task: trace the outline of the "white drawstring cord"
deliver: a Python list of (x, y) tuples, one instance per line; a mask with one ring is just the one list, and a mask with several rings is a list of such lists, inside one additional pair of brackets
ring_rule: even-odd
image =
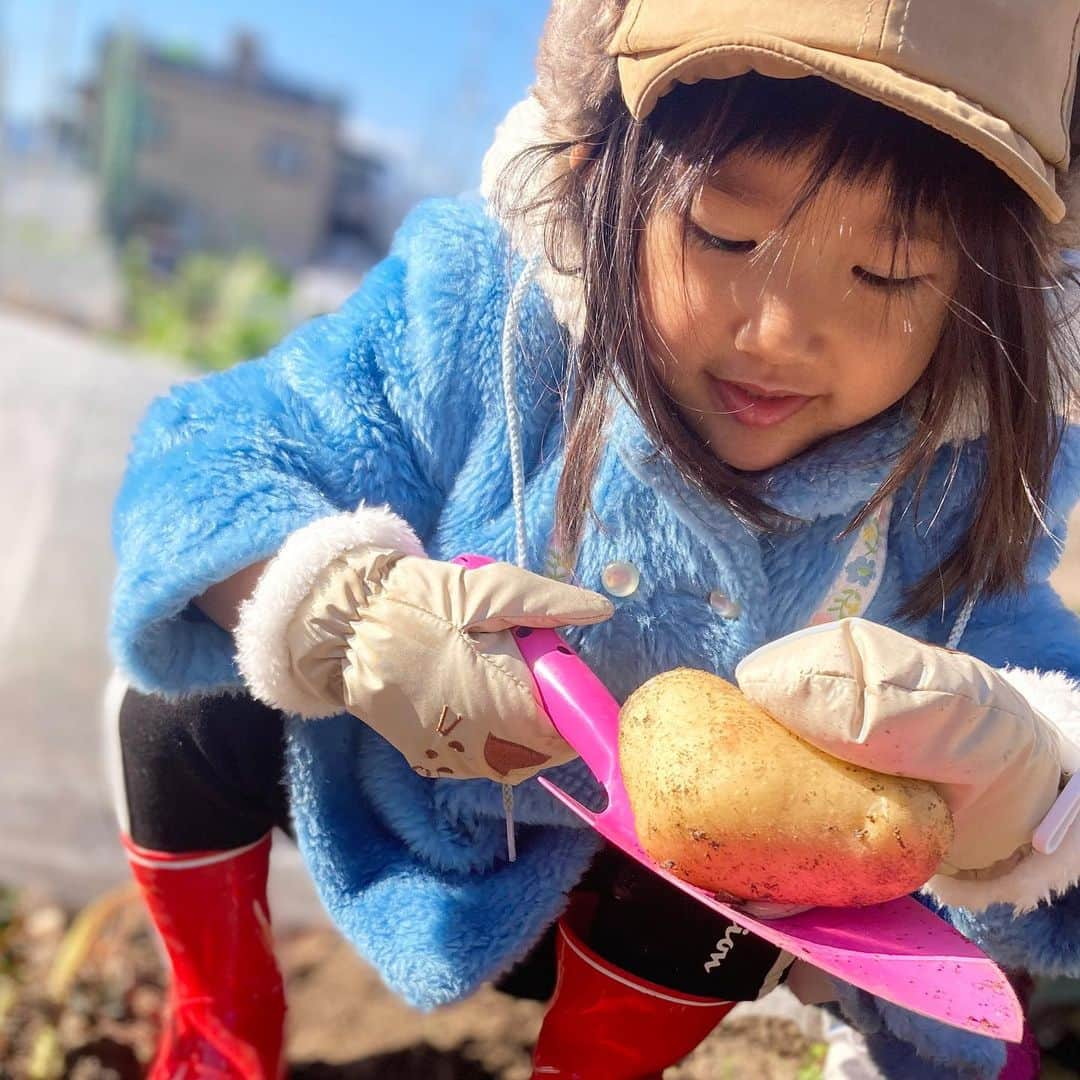
[[(526, 264), (512, 291), (504, 324), (501, 343), (501, 370), (510, 455), (515, 528), (515, 544), (516, 564), (523, 569), (527, 569), (528, 557), (525, 500), (525, 484), (520, 416), (516, 388), (516, 352), (519, 342), (520, 311), (525, 295), (535, 276), (538, 261), (534, 258)], [(513, 786), (503, 783), (502, 794), (505, 818), (508, 856), (510, 862), (516, 861)]]
[(511, 462), (513, 505), (514, 504), (516, 561), (519, 568), (528, 569), (524, 471), (520, 416), (516, 390), (516, 355), (521, 307), (526, 292), (536, 274), (537, 261), (533, 259), (526, 265), (513, 290), (503, 330), (501, 352), (502, 376)]
[(980, 590), (976, 590), (968, 595), (958, 615), (946, 644), (948, 649), (957, 649), (960, 641), (966, 630), (976, 604), (980, 595)]

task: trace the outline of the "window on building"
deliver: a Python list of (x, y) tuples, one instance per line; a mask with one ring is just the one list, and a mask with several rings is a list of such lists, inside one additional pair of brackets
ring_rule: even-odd
[(299, 136), (278, 132), (269, 137), (264, 143), (262, 149), (262, 159), (264, 167), (271, 175), (286, 179), (295, 179), (305, 175), (309, 167), (309, 156), (305, 141)]

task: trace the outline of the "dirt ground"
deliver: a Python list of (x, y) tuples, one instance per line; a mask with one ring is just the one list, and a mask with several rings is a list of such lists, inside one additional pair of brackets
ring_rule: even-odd
[[(43, 898), (0, 889), (0, 1080), (134, 1080), (142, 1074), (155, 1046), (164, 991), (160, 956), (133, 889), (124, 885), (72, 920), (65, 912)], [(308, 930), (279, 936), (277, 945), (290, 1003), (288, 1046), (292, 1080), (529, 1080), (529, 1058), (544, 1008), (535, 1002), (514, 1000), (488, 988), (462, 1004), (425, 1015), (403, 1006), (339, 938), (329, 930)], [(665, 1080), (820, 1080), (825, 1046), (808, 1038), (794, 1022), (776, 1017), (747, 1016), (727, 1019), (689, 1059), (665, 1073)], [(1044, 1080), (1080, 1079), (1080, 983), (1044, 1004), (1038, 1029), (1046, 1047)]]
[[(157, 949), (132, 891), (125, 889), (107, 898), (73, 927), (66, 913), (39, 897), (0, 892), (0, 1079), (5, 1080), (133, 1080), (141, 1074), (154, 1049), (164, 981)], [(530, 1054), (544, 1008), (538, 1003), (516, 1000), (488, 988), (462, 1004), (425, 1015), (405, 1007), (332, 931), (293, 932), (277, 940), (289, 1001), (289, 1053), (293, 1080), (528, 1080)], [(824, 1048), (808, 1040), (791, 1021), (767, 1017), (728, 1020), (688, 1061), (664, 1074), (668, 1080), (816, 1080)]]

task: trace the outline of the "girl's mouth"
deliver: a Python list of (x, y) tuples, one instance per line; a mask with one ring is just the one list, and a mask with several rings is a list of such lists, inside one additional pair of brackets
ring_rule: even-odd
[(707, 374), (710, 395), (714, 405), (720, 411), (747, 427), (764, 428), (779, 424), (793, 416), (812, 400), (811, 396), (768, 391), (750, 384), (730, 382)]

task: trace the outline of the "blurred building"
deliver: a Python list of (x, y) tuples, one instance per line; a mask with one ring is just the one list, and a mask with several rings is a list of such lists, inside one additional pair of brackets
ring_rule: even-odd
[(334, 95), (281, 79), (267, 70), (254, 35), (237, 35), (229, 61), (218, 65), (117, 32), (103, 39), (95, 72), (83, 90), (82, 130), (86, 153), (101, 177), (109, 231), (122, 240), (136, 234), (147, 241), (156, 260), (167, 267), (187, 251), (258, 248), (290, 272), (327, 254), (347, 252), (347, 261), (363, 264), (379, 253), (371, 246), (385, 231), (371, 222), (380, 209), (373, 193), (384, 165), (377, 156), (342, 147), (343, 102)]

